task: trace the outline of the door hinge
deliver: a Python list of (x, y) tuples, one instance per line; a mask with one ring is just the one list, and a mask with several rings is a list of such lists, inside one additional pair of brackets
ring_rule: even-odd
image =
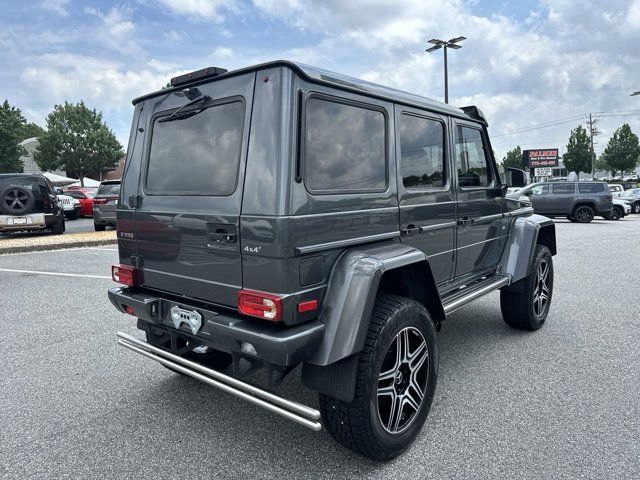
[(141, 269), (143, 266), (143, 260), (142, 255), (138, 254), (132, 254), (130, 258), (131, 262), (131, 265), (136, 268)]
[(142, 196), (138, 195), (130, 195), (128, 199), (128, 201), (129, 207), (134, 208), (141, 206), (142, 200)]

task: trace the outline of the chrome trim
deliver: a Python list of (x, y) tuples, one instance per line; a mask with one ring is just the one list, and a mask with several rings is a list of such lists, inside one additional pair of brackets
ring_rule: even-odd
[(500, 214), (496, 214), (478, 217), (473, 219), (473, 224), (483, 223), (490, 222), (494, 220), (501, 219), (503, 218), (503, 213), (498, 213)]
[(349, 239), (306, 246), (299, 247), (295, 247), (295, 251), (296, 255), (302, 255), (334, 248), (346, 247), (366, 243), (396, 238), (400, 236), (399, 230), (394, 232), (390, 232), (353, 238)]
[(527, 214), (534, 213), (534, 211), (533, 207), (524, 207), (505, 213), (506, 216), (519, 216)]
[(278, 396), (272, 393), (196, 363), (161, 349), (130, 335), (122, 332), (117, 332), (118, 344), (124, 347), (193, 378), (269, 410), (315, 431), (321, 431), (320, 414), (318, 410)]
[(443, 306), (445, 314), (451, 313), (459, 308), (476, 299), (496, 289), (500, 288), (509, 284), (510, 280), (510, 276), (500, 276), (499, 278), (484, 286), (470, 291), (469, 294), (455, 300), (448, 304), (444, 304)]
[(453, 227), (456, 227), (457, 223), (458, 222), (452, 221), (454, 222), (447, 222), (438, 224), (423, 226), (420, 227), (420, 231), (421, 233), (426, 232), (430, 232)]

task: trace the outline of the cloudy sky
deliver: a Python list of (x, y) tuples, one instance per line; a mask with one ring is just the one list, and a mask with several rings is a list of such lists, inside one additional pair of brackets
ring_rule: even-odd
[(274, 59), (296, 60), (441, 100), (443, 96), (442, 51), (429, 54), (423, 52), (430, 38), (468, 37), (461, 50), (450, 52), (450, 103), (460, 106), (475, 104), (487, 114), (497, 157), (519, 143), (523, 148), (565, 147), (570, 129), (585, 121), (585, 114), (592, 112), (600, 119), (596, 150), (600, 153), (615, 128), (626, 121), (640, 134), (640, 96), (628, 96), (640, 88), (640, 0), (573, 1), (551, 0), (509, 2), (505, 0), (449, 0), (442, 2), (419, 0), (324, 0), (131, 0), (122, 2), (61, 0), (3, 2), (0, 18), (0, 96), (22, 109), (28, 120), (44, 125), (46, 116), (56, 102), (84, 100), (89, 106), (99, 109), (122, 143), (126, 145), (132, 109), (130, 99), (159, 88), (177, 74), (211, 65), (232, 69)]

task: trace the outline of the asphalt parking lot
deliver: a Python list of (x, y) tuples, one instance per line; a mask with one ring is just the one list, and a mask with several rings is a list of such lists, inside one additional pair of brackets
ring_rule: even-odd
[[(525, 333), (510, 329), (501, 320), (497, 292), (465, 307), (450, 316), (439, 335), (441, 356), (438, 387), (429, 419), (413, 447), (398, 459), (385, 464), (369, 461), (335, 444), (324, 430), (318, 434), (210, 387), (172, 373), (157, 364), (116, 346), (115, 333), (119, 330), (138, 335), (134, 318), (117, 313), (107, 301), (106, 291), (112, 284), (108, 267), (118, 259), (115, 246), (0, 256), (2, 349), (0, 355), (3, 367), (0, 377), (0, 478), (387, 478), (391, 479), (442, 478), (640, 478), (640, 300), (638, 290), (640, 215), (617, 222), (598, 220), (586, 225), (557, 221), (558, 254), (555, 258), (555, 291), (548, 322), (539, 332)], [(294, 372), (281, 388), (282, 395), (316, 406), (316, 396), (301, 386)]]

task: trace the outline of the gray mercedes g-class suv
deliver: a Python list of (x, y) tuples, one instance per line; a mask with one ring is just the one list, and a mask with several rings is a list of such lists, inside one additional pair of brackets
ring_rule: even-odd
[[(337, 441), (366, 456), (383, 460), (393, 458), (411, 444), (425, 422), (435, 391), (439, 357), (436, 333), (448, 314), (479, 297), (500, 289), (500, 306), (507, 325), (532, 331), (544, 325), (553, 293), (553, 256), (556, 252), (554, 223), (534, 214), (529, 202), (505, 199), (506, 187), (500, 180), (483, 115), (476, 107), (459, 108), (301, 64), (279, 61), (233, 71), (210, 68), (172, 79), (170, 88), (137, 98), (117, 213), (119, 263), (112, 270), (114, 280), (126, 286), (109, 290), (109, 299), (118, 310), (138, 318), (137, 327), (146, 333), (146, 341), (118, 332), (118, 343), (179, 373), (195, 378), (318, 431), (323, 423)], [(318, 409), (283, 398), (274, 387), (298, 365), (303, 385), (319, 393)], [(524, 186), (524, 171), (507, 171), (511, 186)]]

